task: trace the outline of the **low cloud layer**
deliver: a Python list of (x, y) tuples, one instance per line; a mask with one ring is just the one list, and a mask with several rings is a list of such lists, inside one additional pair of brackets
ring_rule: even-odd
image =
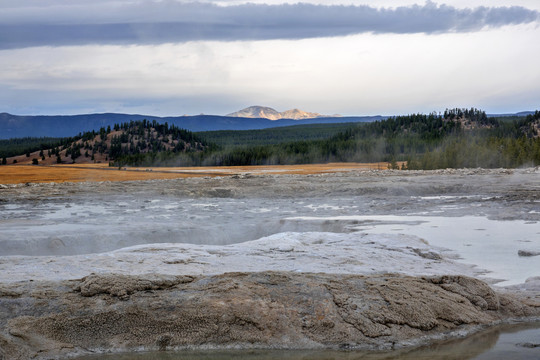
[(299, 39), (340, 36), (370, 32), (377, 33), (409, 34), (416, 33), (434, 34), (452, 32), (471, 32), (483, 29), (539, 22), (540, 12), (519, 6), (496, 7), (457, 8), (449, 5), (440, 5), (429, 1), (424, 4), (391, 8), (378, 8), (365, 5), (361, 6), (319, 5), (302, 3), (277, 5), (247, 4), (228, 6), (220, 6), (210, 3), (166, 1), (156, 2), (144, 1), (119, 5), (115, 2), (41, 7), (30, 6), (18, 7), (14, 5), (0, 8), (0, 49), (8, 49), (38, 46), (52, 46), (102, 44), (158, 44), (205, 40), (231, 41), (242, 40)]

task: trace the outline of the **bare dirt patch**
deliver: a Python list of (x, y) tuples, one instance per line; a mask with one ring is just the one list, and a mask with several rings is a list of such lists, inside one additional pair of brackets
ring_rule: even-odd
[(151, 180), (160, 179), (170, 179), (190, 177), (217, 176), (238, 176), (272, 174), (315, 174), (345, 172), (359, 170), (383, 170), (388, 168), (388, 163), (330, 163), (325, 164), (280, 165), (270, 166), (246, 166), (224, 167), (184, 167), (164, 168), (158, 167), (150, 168), (110, 167), (106, 164), (81, 164), (45, 166), (37, 165), (13, 165), (0, 167), (0, 184), (42, 183), (83, 182)]

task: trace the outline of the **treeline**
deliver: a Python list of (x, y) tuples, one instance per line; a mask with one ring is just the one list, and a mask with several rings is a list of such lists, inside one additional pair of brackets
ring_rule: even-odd
[(94, 154), (100, 153), (99, 159), (105, 159), (115, 166), (225, 166), (248, 165), (275, 165), (336, 162), (387, 162), (395, 164), (399, 161), (406, 161), (408, 169), (423, 169), (477, 167), (517, 167), (525, 165), (540, 165), (540, 112), (517, 118), (488, 118), (483, 110), (472, 109), (446, 109), (444, 113), (416, 114), (391, 117), (385, 120), (368, 123), (344, 124), (323, 124), (261, 130), (194, 133), (177, 127), (146, 120), (128, 122), (82, 134), (74, 138), (58, 139), (48, 139), (50, 146), (39, 139), (16, 139), (0, 141), (0, 144), (12, 141), (12, 147), (18, 141), (26, 146), (24, 151), (14, 151), (18, 155), (29, 149), (29, 141), (35, 141), (34, 150), (51, 148), (40, 156), (57, 156), (61, 162), (60, 151), (73, 159), (83, 156), (94, 158)]
[(488, 118), (485, 112), (475, 108), (467, 109), (457, 108), (452, 109), (446, 109), (443, 115), (444, 119), (454, 120), (461, 119), (468, 119), (469, 121), (477, 123), (483, 125), (489, 125), (498, 126), (498, 121), (492, 118)]
[(139, 156), (131, 156), (118, 158), (114, 165), (126, 165), (149, 166), (153, 165), (172, 166), (214, 166), (269, 165), (338, 162), (386, 162), (407, 161), (409, 169), (429, 169), (453, 167), (515, 167), (525, 165), (540, 165), (540, 141), (538, 130), (539, 112), (517, 121), (507, 122), (485, 116), (485, 112), (475, 109), (451, 109), (442, 114), (417, 114), (393, 117), (386, 120), (369, 123), (358, 124), (327, 139), (285, 142), (277, 144), (225, 147), (212, 147), (196, 153), (183, 153), (178, 156), (168, 153)]
[(490, 118), (497, 122), (492, 128), (466, 132), (458, 136), (451, 136), (443, 140), (434, 148), (423, 153), (410, 155), (405, 159), (410, 169), (466, 168), (482, 167), (487, 168), (513, 168), (523, 166), (540, 166), (540, 112), (536, 110), (534, 114), (510, 122), (504, 118)]
[(255, 146), (277, 144), (286, 142), (316, 140), (327, 139), (339, 133), (347, 130), (356, 127), (358, 123), (337, 123), (333, 124), (317, 124), (297, 125), (256, 130), (226, 130), (198, 132), (196, 134), (208, 142), (216, 144), (224, 148), (240, 146)]
[(31, 153), (39, 150), (43, 150), (51, 148), (56, 146), (60, 146), (70, 140), (67, 138), (61, 138), (41, 137), (37, 138), (29, 137), (25, 137), (23, 138), (16, 138), (5, 140), (0, 140), (0, 158), (16, 156), (18, 155)]
[(403, 160), (408, 161), (408, 169), (423, 169), (427, 170), (431, 169), (450, 168), (474, 168), (478, 167), (487, 168), (514, 168), (522, 166), (536, 166), (540, 165), (540, 139), (523, 137), (517, 138), (500, 138), (492, 136), (485, 137), (471, 136), (464, 136), (462, 137), (450, 137), (443, 142), (436, 148), (425, 153), (408, 156)]

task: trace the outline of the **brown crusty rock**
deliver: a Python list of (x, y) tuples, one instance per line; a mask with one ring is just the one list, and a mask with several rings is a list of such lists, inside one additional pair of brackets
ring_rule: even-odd
[(385, 349), (422, 344), (456, 330), (469, 330), (511, 318), (540, 316), (540, 304), (526, 303), (511, 294), (498, 294), (482, 281), (461, 276), (413, 277), (393, 274), (369, 276), (280, 272), (259, 272), (255, 273), (228, 273), (214, 276), (110, 275), (91, 275), (80, 280), (57, 282), (26, 282), (2, 286), (0, 293), (0, 359), (52, 359), (92, 352), (178, 349), (183, 348), (318, 348)]

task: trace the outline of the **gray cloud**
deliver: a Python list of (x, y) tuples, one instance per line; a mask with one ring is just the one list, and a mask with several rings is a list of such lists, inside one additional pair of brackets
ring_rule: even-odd
[(231, 41), (240, 40), (297, 39), (341, 36), (368, 32), (405, 34), (410, 33), (421, 33), (432, 34), (450, 32), (470, 32), (490, 28), (536, 22), (540, 19), (539, 12), (518, 6), (498, 7), (457, 8), (449, 5), (439, 5), (429, 1), (424, 4), (391, 8), (378, 8), (367, 6), (318, 5), (305, 3), (276, 5), (248, 4), (221, 7), (211, 3), (189, 3), (170, 1), (128, 3), (114, 6), (109, 3), (58, 5), (50, 7), (9, 7), (1, 9), (0, 18), (0, 49), (19, 48), (37, 46), (52, 46), (98, 44), (154, 44), (203, 40)]

